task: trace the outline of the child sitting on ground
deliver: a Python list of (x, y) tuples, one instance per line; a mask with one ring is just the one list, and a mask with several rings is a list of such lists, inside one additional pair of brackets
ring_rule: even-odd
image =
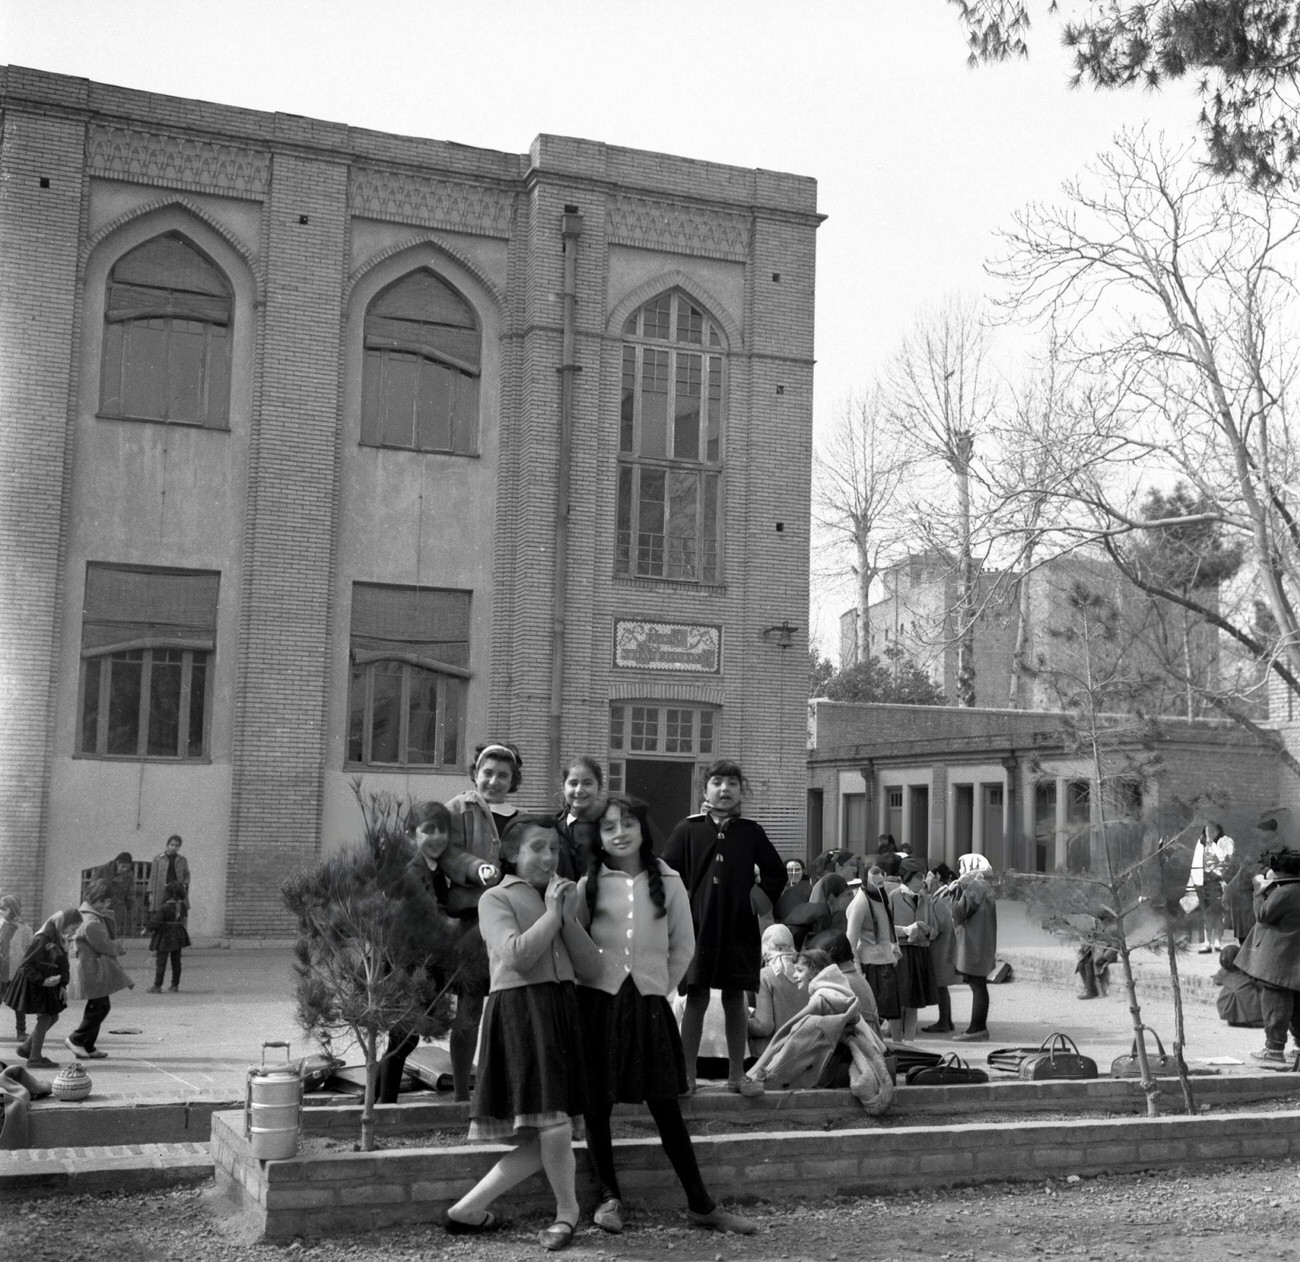
[(186, 925), (189, 907), (184, 883), (174, 882), (165, 888), (166, 901), (155, 913), (151, 922), (152, 934), (149, 949), (155, 953), (155, 974), (154, 983), (147, 993), (160, 994), (168, 962), (170, 959), (172, 980), (169, 990), (174, 993), (178, 991), (181, 972), (181, 950), (191, 944)]
[(1240, 948), (1237, 944), (1229, 944), (1221, 949), (1219, 958), (1220, 968), (1212, 980), (1222, 987), (1215, 1001), (1220, 1018), (1232, 1027), (1262, 1028), (1264, 1024), (1260, 995), (1255, 980), (1236, 967), (1235, 960)]
[(795, 955), (792, 971), (794, 981), (808, 986), (808, 1001), (801, 1010), (778, 1028), (767, 1048), (739, 1085), (741, 1094), (750, 1097), (764, 1094), (765, 1084), (796, 1089), (815, 1086), (841, 1037), (846, 1014), (857, 1012), (854, 993), (843, 973), (823, 950), (811, 950)]

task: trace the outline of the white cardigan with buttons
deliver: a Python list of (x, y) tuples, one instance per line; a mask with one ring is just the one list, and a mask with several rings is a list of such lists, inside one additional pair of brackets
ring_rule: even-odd
[(598, 875), (599, 885), (594, 919), (590, 917), (587, 902), (587, 876), (579, 882), (578, 920), (586, 927), (600, 954), (600, 972), (578, 978), (580, 983), (615, 995), (630, 975), (642, 996), (667, 996), (676, 990), (689, 965), (696, 946), (689, 898), (679, 874), (660, 860), (656, 860), (662, 877), (666, 915), (660, 917), (650, 895), (649, 876), (643, 871), (634, 877), (602, 865)]

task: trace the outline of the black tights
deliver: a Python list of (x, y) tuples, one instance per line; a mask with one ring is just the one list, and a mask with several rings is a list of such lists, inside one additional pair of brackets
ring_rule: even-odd
[(967, 1032), (978, 1033), (986, 1030), (989, 1005), (989, 997), (987, 976), (963, 974), (964, 979), (969, 985), (972, 996), (972, 1008), (970, 1021)]
[[(715, 1209), (715, 1202), (706, 1191), (678, 1100), (647, 1100), (647, 1106), (658, 1130), (663, 1148), (686, 1194), (689, 1210), (705, 1215)], [(598, 1185), (600, 1200), (621, 1199), (614, 1163), (610, 1122), (612, 1105), (604, 1102), (585, 1114), (589, 1168)]]
[(177, 989), (181, 974), (181, 948), (169, 952), (159, 951), (155, 953), (155, 973), (154, 984), (155, 988), (160, 988), (163, 983), (168, 962), (171, 963), (172, 987)]

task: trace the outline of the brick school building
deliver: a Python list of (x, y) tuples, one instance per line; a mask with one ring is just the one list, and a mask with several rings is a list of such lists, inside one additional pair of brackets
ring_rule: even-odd
[(816, 186), (814, 180), (544, 135), (524, 153), (506, 153), (153, 94), (10, 66), (0, 71), (0, 438), (5, 493), (0, 511), (0, 680), (0, 881), (35, 916), (77, 900), (80, 871), (123, 850), (150, 859), (178, 832), (193, 875), (191, 931), (200, 935), (280, 935), (287, 929), (277, 890), (285, 873), (361, 834), (355, 790), (443, 800), (470, 786), (466, 767), (477, 741), (509, 738), (524, 751), (522, 806), (556, 806), (561, 760), (584, 751), (607, 765), (610, 784), (648, 797), (663, 829), (699, 803), (692, 777), (714, 756), (738, 757), (754, 783), (750, 807), (784, 851), (803, 851)]

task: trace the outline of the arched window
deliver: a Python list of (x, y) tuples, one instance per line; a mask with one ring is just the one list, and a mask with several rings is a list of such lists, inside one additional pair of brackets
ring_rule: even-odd
[(221, 429), (228, 428), (230, 380), (230, 335), (233, 312), (233, 294), (221, 270), (177, 233), (169, 233), (144, 243), (117, 260), (109, 274), (106, 293), (99, 413), (108, 417), (189, 424)]
[(365, 445), (471, 455), (476, 449), (480, 369), (480, 331), (472, 309), (460, 295), (433, 273), (422, 269), (399, 280), (378, 294), (367, 310), (364, 328), (364, 367), (361, 440)]
[(725, 403), (723, 339), (716, 323), (684, 294), (677, 290), (661, 293), (628, 318), (623, 329), (622, 375), (617, 510), (616, 572), (622, 575), (707, 583), (720, 581), (721, 473)]

